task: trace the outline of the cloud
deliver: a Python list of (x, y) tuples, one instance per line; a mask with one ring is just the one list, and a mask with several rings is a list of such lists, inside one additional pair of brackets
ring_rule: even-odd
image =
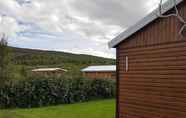
[[(45, 49), (57, 51), (62, 51), (80, 54), (90, 54), (98, 56), (105, 57), (115, 58), (115, 56), (113, 55), (115, 52), (114, 50), (107, 50), (107, 46), (105, 42), (105, 44), (96, 43), (92, 40), (81, 39), (83, 38), (78, 34), (73, 34), (72, 32), (56, 33), (35, 32), (23, 32), (19, 34), (19, 39), (15, 38), (16, 39), (10, 39), (12, 40), (10, 44), (15, 46), (20, 47), (26, 48), (30, 46), (34, 49)], [(99, 49), (99, 50), (96, 49), (100, 48)], [(112, 51), (112, 53), (110, 52)], [(20, 43), (17, 43), (18, 42)]]
[(24, 26), (20, 26), (14, 18), (6, 16), (0, 16), (0, 20), (1, 24), (0, 31), (1, 35), (3, 33), (5, 33), (10, 36), (15, 36), (17, 31), (18, 32), (24, 31), (25, 26), (24, 28)]
[[(151, 11), (158, 5), (158, 0), (129, 0), (125, 1), (117, 0), (1, 0), (0, 3), (0, 27), (1, 25), (0, 32), (4, 32), (8, 34), (11, 40), (10, 44), (21, 47), (48, 49), (61, 50), (70, 51), (76, 53), (83, 53), (96, 55), (100, 56), (110, 57), (114, 57), (115, 52), (107, 47), (107, 42), (132, 25)], [(52, 42), (55, 45), (51, 45)]]
[(75, 9), (74, 11), (78, 14), (82, 16), (87, 16), (92, 20), (98, 20), (108, 25), (116, 25), (126, 28), (124, 27), (129, 27), (129, 26), (137, 21), (151, 10), (152, 6), (156, 5), (157, 4), (159, 0), (129, 0), (125, 1), (117, 0), (85, 0), (71, 0), (71, 3), (74, 9)]

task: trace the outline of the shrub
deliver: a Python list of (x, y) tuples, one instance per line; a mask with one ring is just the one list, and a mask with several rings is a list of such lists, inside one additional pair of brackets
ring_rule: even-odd
[(51, 105), (64, 104), (68, 104), (78, 102), (82, 102), (95, 99), (109, 98), (113, 98), (115, 95), (115, 83), (113, 80), (107, 79), (98, 79), (94, 80), (81, 78), (74, 79), (58, 78), (45, 78), (37, 77), (39, 78), (23, 80), (18, 82), (16, 82), (10, 81), (5, 83), (4, 85), (0, 87), (0, 108), (14, 108), (16, 107), (21, 108), (25, 108), (38, 107)]

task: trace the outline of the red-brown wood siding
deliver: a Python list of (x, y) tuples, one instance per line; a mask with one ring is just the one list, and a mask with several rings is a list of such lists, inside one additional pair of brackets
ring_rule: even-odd
[(83, 74), (84, 76), (89, 78), (92, 79), (100, 79), (98, 78), (103, 79), (107, 78), (110, 79), (116, 79), (116, 72), (84, 72)]
[[(121, 43), (117, 46), (117, 71), (118, 76), (117, 105), (117, 114), (118, 118), (186, 118), (186, 37), (179, 35), (180, 24), (175, 17), (169, 17), (171, 18), (163, 19), (159, 18), (137, 32), (126, 40)], [(186, 1), (185, 1), (179, 5), (179, 10), (186, 20)], [(126, 56), (128, 56), (129, 65), (127, 73), (125, 68), (126, 60)]]

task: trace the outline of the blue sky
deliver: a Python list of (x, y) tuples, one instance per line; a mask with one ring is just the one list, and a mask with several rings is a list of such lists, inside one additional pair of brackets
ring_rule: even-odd
[(70, 52), (80, 54), (87, 54), (111, 58), (115, 58), (115, 49), (109, 49), (107, 43), (120, 33), (122, 32), (142, 18), (156, 7), (158, 6), (159, 0), (0, 0), (0, 34), (5, 33), (9, 38), (9, 45), (17, 47), (48, 50), (52, 50)]

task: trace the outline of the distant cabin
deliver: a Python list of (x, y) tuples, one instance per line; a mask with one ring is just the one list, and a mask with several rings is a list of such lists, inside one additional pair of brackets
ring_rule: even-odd
[(114, 65), (106, 65), (102, 66), (90, 66), (81, 70), (83, 72), (83, 76), (91, 79), (100, 78), (116, 79), (116, 66)]
[[(184, 24), (179, 21), (175, 16), (164, 18), (158, 17), (156, 13), (159, 13), (157, 8), (141, 20), (112, 40), (109, 44), (110, 47), (116, 48), (117, 60), (117, 113), (117, 118), (186, 118), (186, 37), (184, 32), (186, 31), (180, 32)], [(177, 7), (180, 14), (186, 22), (186, 0), (176, 0)], [(163, 5), (163, 13), (168, 14), (175, 13), (173, 0), (167, 0)]]
[(66, 71), (67, 73), (67, 70), (60, 68), (37, 68), (39, 69), (34, 69), (32, 70), (32, 74), (36, 75), (47, 76), (62, 76)]

